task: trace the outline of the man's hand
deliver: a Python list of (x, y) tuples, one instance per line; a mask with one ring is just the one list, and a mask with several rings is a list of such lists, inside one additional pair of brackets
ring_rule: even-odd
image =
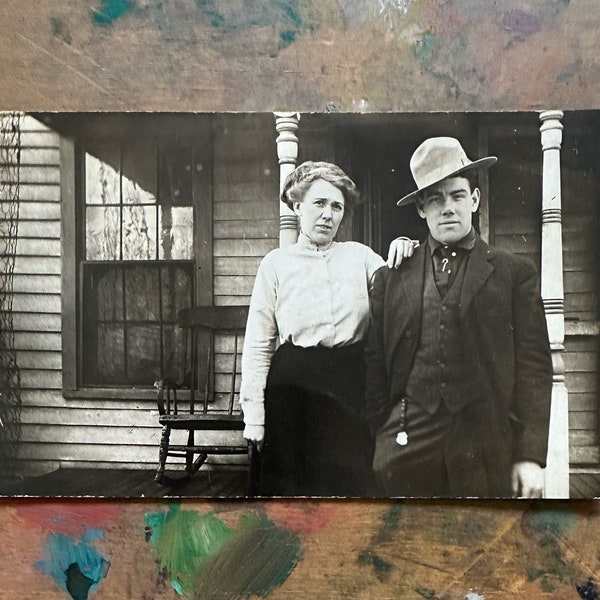
[(414, 251), (419, 245), (418, 240), (411, 240), (410, 238), (400, 237), (391, 242), (388, 253), (387, 265), (388, 267), (397, 269), (401, 264), (405, 258), (409, 258), (413, 255)]
[(263, 446), (264, 436), (265, 429), (263, 425), (246, 425), (243, 433), (243, 437), (250, 442), (254, 442), (258, 450), (261, 451)]
[(512, 485), (513, 497), (530, 498), (542, 498), (543, 496), (545, 481), (544, 469), (537, 463), (530, 461), (523, 461), (514, 464), (512, 470)]

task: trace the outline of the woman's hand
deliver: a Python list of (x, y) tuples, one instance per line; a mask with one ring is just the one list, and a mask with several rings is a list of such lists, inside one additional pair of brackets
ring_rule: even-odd
[(419, 241), (404, 237), (398, 237), (391, 242), (388, 253), (387, 266), (390, 268), (398, 269), (404, 259), (412, 256), (415, 250), (419, 245)]
[(246, 425), (243, 433), (243, 437), (250, 442), (254, 442), (256, 445), (259, 452), (262, 448), (264, 439), (264, 433), (265, 429), (263, 425)]

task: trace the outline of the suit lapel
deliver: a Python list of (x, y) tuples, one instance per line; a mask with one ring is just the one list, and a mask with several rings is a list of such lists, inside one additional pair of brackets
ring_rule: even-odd
[(417, 340), (420, 327), (422, 312), (422, 295), (424, 282), (425, 262), (429, 256), (428, 244), (423, 244), (407, 262), (403, 264), (400, 270), (390, 273), (391, 282), (385, 304), (391, 309), (387, 314), (391, 317), (388, 322), (393, 331), (389, 331), (388, 340), (398, 342), (403, 338), (403, 334), (407, 328), (411, 328)]
[(490, 262), (491, 256), (488, 245), (478, 238), (467, 262), (461, 294), (460, 301), (460, 311), (461, 317), (464, 317), (473, 299), (483, 286), (491, 274), (495, 270)]

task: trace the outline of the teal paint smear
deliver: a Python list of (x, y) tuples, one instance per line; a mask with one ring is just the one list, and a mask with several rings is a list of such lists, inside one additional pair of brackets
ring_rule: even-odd
[(179, 505), (172, 505), (167, 512), (152, 513), (145, 516), (146, 525), (151, 528), (150, 541), (153, 553), (159, 560), (159, 570), (166, 572), (175, 591), (182, 596), (189, 590), (196, 574), (208, 557), (218, 551), (233, 534), (230, 528), (213, 514), (203, 514), (190, 510), (181, 510)]
[(275, 30), (279, 38), (280, 47), (285, 47), (291, 44), (303, 33), (316, 30), (321, 25), (316, 16), (303, 16), (297, 0), (271, 0), (258, 2), (247, 0), (245, 10), (227, 11), (219, 9), (219, 0), (196, 0), (196, 6), (211, 26), (223, 32), (240, 32), (256, 27), (269, 27)]
[(219, 600), (225, 598), (239, 598), (251, 596), (265, 597), (285, 582), (302, 557), (302, 549), (300, 539), (295, 533), (280, 527), (263, 514), (243, 516), (235, 535), (228, 542), (198, 574), (192, 596), (194, 600)]
[(563, 556), (563, 543), (560, 539), (575, 529), (578, 521), (578, 515), (567, 504), (551, 505), (534, 503), (522, 516), (521, 525), (523, 532), (537, 540), (539, 548), (539, 555), (535, 563), (527, 568), (527, 576), (530, 581), (538, 580), (541, 590), (545, 593), (549, 593), (555, 590), (558, 585), (568, 581), (572, 576), (570, 567)]
[(556, 535), (562, 535), (569, 532), (577, 525), (578, 517), (574, 511), (565, 506), (558, 506), (554, 508), (537, 508), (535, 504), (531, 508), (524, 512), (522, 519), (522, 528), (525, 533), (532, 533), (543, 534), (548, 533)]
[(92, 10), (93, 21), (101, 25), (109, 25), (123, 16), (135, 7), (135, 0), (101, 0), (99, 8)]
[(357, 561), (359, 565), (365, 565), (373, 568), (377, 577), (380, 582), (386, 581), (389, 577), (392, 570), (392, 564), (383, 559), (376, 550), (382, 545), (393, 541), (395, 535), (399, 530), (404, 507), (402, 501), (397, 501), (388, 508), (382, 515), (380, 524), (372, 539), (369, 547), (359, 552)]
[(50, 533), (44, 541), (43, 548), (44, 558), (35, 563), (35, 567), (44, 573), (53, 577), (57, 584), (75, 600), (87, 600), (89, 593), (96, 589), (102, 579), (106, 577), (110, 562), (88, 543), (105, 536), (102, 530), (88, 530), (80, 541), (60, 533)]
[(381, 524), (373, 540), (372, 544), (375, 546), (393, 541), (394, 536), (399, 529), (402, 515), (404, 509), (404, 505), (401, 501), (397, 501), (388, 508), (381, 517)]
[(423, 34), (422, 38), (414, 44), (413, 51), (415, 58), (424, 66), (430, 65), (437, 42), (437, 37), (433, 34), (428, 32)]
[(369, 550), (365, 550), (360, 553), (358, 559), (359, 564), (373, 566), (376, 574), (380, 582), (384, 582), (388, 577), (392, 567), (391, 563), (387, 562), (374, 552)]
[(208, 19), (212, 27), (219, 28), (224, 26), (225, 22), (225, 18), (220, 11), (216, 8), (215, 4), (215, 0), (196, 0), (196, 5), (204, 14)]

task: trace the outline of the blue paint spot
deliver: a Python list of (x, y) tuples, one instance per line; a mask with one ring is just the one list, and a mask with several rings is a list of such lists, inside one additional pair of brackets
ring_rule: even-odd
[(101, 0), (99, 8), (92, 11), (93, 19), (96, 23), (103, 25), (109, 25), (126, 14), (128, 12), (135, 6), (135, 0)]
[(35, 567), (44, 573), (52, 576), (59, 586), (75, 600), (87, 600), (90, 591), (95, 590), (102, 579), (106, 577), (110, 563), (90, 543), (104, 536), (104, 531), (94, 529), (86, 531), (80, 540), (75, 539), (60, 533), (52, 533), (47, 536), (43, 545), (43, 559), (36, 563)]

